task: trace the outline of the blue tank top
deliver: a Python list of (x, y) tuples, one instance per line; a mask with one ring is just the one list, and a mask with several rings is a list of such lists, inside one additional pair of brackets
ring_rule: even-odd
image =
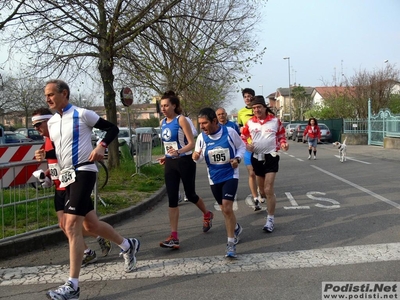
[[(166, 118), (163, 119), (161, 127), (161, 135), (164, 145), (165, 153), (166, 157), (171, 157), (167, 152), (170, 146), (178, 150), (185, 146), (188, 143), (182, 128), (180, 127), (179, 120), (180, 115), (179, 115), (167, 124)], [(179, 156), (191, 155), (192, 151), (191, 151), (185, 153), (181, 153)]]
[(238, 172), (235, 172), (230, 163), (230, 160), (234, 158), (235, 153), (235, 149), (232, 140), (229, 135), (228, 130), (225, 126), (220, 126), (220, 130), (223, 130), (220, 138), (216, 140), (212, 139), (206, 134), (202, 133), (205, 146), (204, 157), (206, 161), (208, 168), (209, 178), (214, 184), (223, 182), (233, 178), (238, 178)]

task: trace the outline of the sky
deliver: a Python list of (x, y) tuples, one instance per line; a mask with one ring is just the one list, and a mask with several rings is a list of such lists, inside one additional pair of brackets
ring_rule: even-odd
[[(289, 68), (288, 61), (283, 57), (290, 57), (290, 83), (305, 86), (317, 87), (338, 84), (343, 80), (342, 73), (348, 78), (354, 76), (357, 71), (364, 70), (370, 72), (385, 67), (384, 60), (400, 69), (400, 0), (395, 0), (269, 0), (263, 11), (263, 20), (259, 27), (260, 32), (259, 37), (260, 48), (267, 47), (262, 63), (254, 66), (250, 70), (252, 77), (251, 81), (241, 84), (240, 88), (250, 87), (254, 89), (256, 93), (266, 96), (274, 92), (280, 87), (284, 88), (289, 86)], [(226, 108), (229, 113), (233, 108), (240, 109), (244, 104), (241, 92), (234, 93), (230, 104)]]
[[(370, 72), (385, 67), (384, 60), (400, 69), (400, 0), (268, 0), (262, 11), (263, 20), (257, 27), (257, 32), (260, 49), (268, 47), (261, 62), (250, 69), (251, 80), (232, 89), (236, 90), (247, 87), (253, 88), (257, 94), (269, 95), (281, 87), (289, 87), (289, 60), (284, 60), (283, 57), (290, 57), (290, 83), (313, 87), (340, 84), (344, 77), (351, 78), (357, 71), (364, 70)], [(228, 113), (235, 108), (240, 110), (244, 105), (241, 93), (233, 91), (229, 97), (231, 103), (225, 106)], [(4, 48), (0, 48), (0, 63), (4, 61), (6, 57)]]

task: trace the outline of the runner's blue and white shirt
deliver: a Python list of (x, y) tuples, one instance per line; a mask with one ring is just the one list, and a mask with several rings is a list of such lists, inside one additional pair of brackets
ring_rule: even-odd
[[(77, 107), (69, 103), (63, 110), (63, 114), (56, 113), (48, 120), (48, 126), (50, 138), (54, 142), (58, 162), (61, 170), (73, 166), (87, 162), (93, 149), (91, 138), (92, 129), (99, 119), (100, 117), (93, 111)], [(90, 171), (97, 172), (96, 164), (89, 164), (78, 167), (77, 170), (82, 171)]]
[[(177, 115), (171, 122), (167, 123), (165, 117), (161, 123), (161, 135), (163, 142), (165, 150), (165, 157), (171, 157), (167, 152), (170, 146), (171, 147), (176, 150), (178, 150), (185, 146), (188, 142), (186, 138), (183, 130), (180, 126), (179, 122), (179, 118), (182, 115)], [(193, 151), (189, 151), (178, 155), (181, 156), (190, 155)]]
[(237, 157), (242, 158), (246, 150), (244, 142), (233, 128), (224, 126), (219, 126), (219, 129), (213, 135), (206, 135), (203, 131), (198, 137), (196, 141), (195, 151), (201, 154), (198, 162), (204, 159), (207, 163), (209, 182), (212, 185), (223, 182), (233, 178), (239, 178), (239, 168), (232, 168), (230, 160)]

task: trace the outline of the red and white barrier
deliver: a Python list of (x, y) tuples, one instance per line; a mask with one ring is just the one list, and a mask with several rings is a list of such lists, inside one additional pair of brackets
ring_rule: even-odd
[(36, 179), (32, 174), (35, 170), (40, 169), (47, 170), (47, 162), (37, 162), (34, 157), (35, 151), (43, 147), (43, 143), (30, 143), (28, 144), (20, 144), (0, 145), (0, 172), (1, 188), (24, 184), (37, 181)]

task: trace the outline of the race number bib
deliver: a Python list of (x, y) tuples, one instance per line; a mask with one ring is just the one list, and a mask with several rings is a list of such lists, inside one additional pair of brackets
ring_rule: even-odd
[(216, 148), (218, 149), (213, 149), (208, 151), (208, 157), (211, 165), (212, 164), (224, 164), (229, 163), (230, 158), (229, 149), (227, 148)]
[(165, 154), (168, 154), (168, 150), (173, 149), (178, 150), (178, 145), (176, 141), (172, 142), (164, 142)]
[(75, 182), (75, 178), (76, 176), (74, 167), (71, 166), (71, 167), (61, 170), (59, 178), (60, 182), (61, 182), (60, 187), (65, 187), (69, 185), (74, 182)]
[(52, 180), (58, 180), (59, 178), (60, 173), (60, 169), (58, 163), (50, 163), (52, 164), (48, 164), (49, 169), (50, 173), (50, 176)]

